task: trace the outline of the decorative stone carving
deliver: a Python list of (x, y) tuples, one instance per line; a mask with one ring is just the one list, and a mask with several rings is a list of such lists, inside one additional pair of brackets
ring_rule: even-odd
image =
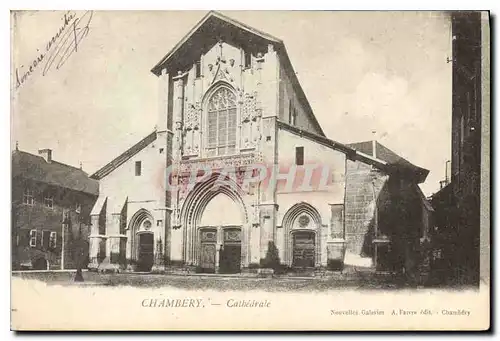
[(188, 130), (197, 130), (199, 129), (200, 121), (200, 113), (201, 109), (199, 103), (196, 103), (196, 105), (191, 104), (187, 106), (186, 112), (185, 125), (185, 129)]
[(181, 161), (178, 179), (178, 189), (179, 207), (182, 207), (182, 204), (196, 184), (198, 182), (190, 183), (191, 171), (194, 170), (199, 170), (198, 178), (205, 177), (204, 171), (208, 168), (213, 172), (219, 171), (222, 169), (234, 170), (234, 175), (227, 174), (230, 178), (234, 179), (239, 186), (239, 193), (242, 195), (249, 195), (253, 193), (257, 184), (248, 184), (243, 188), (247, 170), (246, 166), (261, 162), (262, 158), (256, 154), (252, 153), (253, 154), (245, 154), (229, 156), (224, 156), (211, 159), (199, 159), (185, 160)]
[(235, 173), (236, 177), (236, 181), (238, 185), (242, 186), (244, 182), (246, 174), (246, 170), (243, 166), (242, 168), (239, 168)]
[(190, 175), (186, 175), (184, 176), (179, 175), (178, 178), (178, 194), (180, 201), (183, 201), (187, 196), (190, 190), (189, 185), (188, 187), (189, 181), (189, 179)]
[(309, 226), (310, 220), (309, 216), (305, 215), (301, 215), (298, 220), (299, 226), (302, 228)]
[(201, 233), (201, 241), (204, 242), (215, 242), (217, 241), (217, 237), (216, 232), (215, 230), (202, 230)]
[[(220, 55), (216, 59), (215, 63), (216, 69), (213, 64), (209, 64), (209, 70), (212, 74), (213, 78), (210, 84), (212, 84), (220, 80), (227, 81), (234, 84), (234, 78), (227, 66), (226, 62), (227, 63), (223, 53), (223, 42), (219, 40), (219, 50)], [(232, 68), (234, 67), (235, 61), (234, 59), (229, 59), (229, 67)]]
[(172, 225), (174, 229), (178, 226), (180, 226), (180, 209), (178, 208), (174, 208), (172, 212)]
[(190, 155), (198, 155), (200, 149), (199, 132), (200, 128), (201, 112), (201, 107), (198, 101), (195, 105), (191, 104), (187, 106), (185, 110), (184, 129), (184, 154), (189, 156)]
[(139, 228), (139, 231), (150, 231), (152, 226), (152, 222), (148, 219), (144, 221)]
[(224, 241), (227, 242), (237, 242), (241, 241), (241, 230), (239, 229), (225, 229), (224, 232)]
[(250, 121), (253, 117), (256, 110), (256, 100), (255, 95), (246, 93), (244, 96), (243, 103), (241, 110), (241, 118), (242, 122), (246, 122)]
[(260, 138), (260, 118), (262, 114), (262, 111), (259, 107), (257, 100), (257, 93), (255, 92), (251, 94), (247, 93), (244, 94), (241, 106), (241, 145), (243, 149), (248, 149), (256, 147)]
[(185, 160), (181, 162), (179, 172), (182, 174), (186, 173), (190, 173), (192, 169), (202, 170), (207, 168), (213, 171), (230, 168), (236, 168), (251, 165), (262, 161), (261, 156), (256, 153), (247, 153), (245, 154), (241, 154), (217, 157), (213, 158), (198, 159), (190, 160)]
[(222, 70), (220, 66), (221, 65), (219, 65), (215, 73), (214, 77), (212, 81), (212, 84), (216, 82), (216, 81), (223, 80), (228, 81), (227, 73)]

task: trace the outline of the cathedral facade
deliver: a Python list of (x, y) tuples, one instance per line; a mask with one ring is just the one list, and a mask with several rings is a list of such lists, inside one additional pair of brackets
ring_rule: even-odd
[(222, 273), (241, 273), (253, 268), (271, 267), (270, 258), (287, 268), (340, 270), (349, 263), (375, 268), (395, 270), (418, 263), (422, 241), (429, 223), (425, 200), (417, 184), (424, 181), (428, 171), (412, 164), (376, 142), (348, 145), (338, 143), (325, 136), (298, 81), (282, 41), (217, 13), (210, 12), (150, 71), (158, 77), (160, 95), (157, 124), (153, 132), (91, 176), (100, 181), (99, 197), (91, 213), (90, 267), (94, 269), (161, 271), (172, 269)]

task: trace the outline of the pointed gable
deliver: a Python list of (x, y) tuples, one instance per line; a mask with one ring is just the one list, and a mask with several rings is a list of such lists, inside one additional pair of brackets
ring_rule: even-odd
[[(283, 41), (280, 39), (216, 12), (211, 11), (201, 19), (185, 37), (174, 46), (172, 50), (159, 61), (150, 71), (159, 77), (162, 69), (167, 69), (170, 74), (177, 75), (185, 75), (187, 70), (191, 69), (193, 64), (214, 47), (220, 41), (242, 49), (256, 57), (260, 53), (265, 54), (270, 46), (277, 53), (281, 70), (295, 95), (299, 105), (303, 110), (303, 115), (311, 132), (325, 136), (321, 127), (299, 82), (288, 55)], [(218, 68), (214, 67), (215, 75), (212, 84), (220, 78), (229, 78), (218, 64)], [(282, 107), (279, 111), (285, 111)]]
[(201, 19), (185, 37), (165, 56), (150, 71), (159, 76), (162, 68), (173, 69), (184, 69), (193, 63), (200, 54), (204, 53), (214, 46), (218, 41), (222, 40), (234, 46), (240, 46), (245, 49), (256, 53), (260, 51), (263, 52), (267, 51), (268, 44), (272, 44), (283, 45), (281, 40), (266, 33), (257, 30), (244, 24), (216, 12), (211, 11)]

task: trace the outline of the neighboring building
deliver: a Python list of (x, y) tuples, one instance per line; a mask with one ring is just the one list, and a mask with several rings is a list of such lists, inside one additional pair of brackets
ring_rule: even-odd
[[(170, 269), (216, 272), (244, 272), (257, 267), (269, 267), (269, 258), (279, 259), (282, 266), (303, 270), (326, 269), (339, 270), (350, 264), (376, 269), (412, 272), (419, 262), (418, 248), (427, 228), (422, 219), (422, 198), (418, 184), (425, 180), (428, 171), (413, 165), (381, 145), (375, 144), (380, 153), (363, 149), (364, 144), (349, 146), (327, 139), (316, 119), (295, 74), (282, 41), (214, 12), (210, 13), (151, 70), (159, 79), (161, 93), (157, 129), (91, 176), (100, 182), (100, 196), (92, 211), (92, 229), (90, 247), (91, 268), (102, 270), (132, 268), (148, 271)], [(224, 174), (229, 166), (235, 172)]]
[[(345, 226), (348, 249), (350, 243), (362, 246), (361, 253), (372, 255), (383, 264), (376, 264), (383, 270), (401, 271), (402, 267), (410, 276), (427, 275), (430, 256), (429, 252), (430, 234), (433, 223), (433, 209), (418, 185), (425, 181), (429, 171), (416, 166), (376, 141), (367, 141), (347, 145), (360, 153), (371, 156), (386, 163), (387, 167), (384, 171), (363, 162), (347, 160), (347, 169), (345, 205)], [(425, 285), (426, 278), (413, 278), (420, 283)], [(374, 196), (377, 210), (373, 211)]]
[(98, 182), (92, 179), (82, 170), (56, 161), (52, 159), (52, 151), (48, 149), (39, 150), (39, 156), (18, 150), (16, 145), (16, 149), (12, 153), (12, 266), (14, 270), (25, 269), (66, 269), (75, 268), (76, 250), (84, 250), (88, 243), (90, 212), (98, 196)]
[(452, 120), (452, 137), (451, 182), (432, 196), (432, 203), (436, 211), (436, 260), (433, 266), (437, 281), (445, 282), (478, 284), (479, 278), (480, 219), (481, 166), (482, 110), (483, 106), (482, 99), (482, 50), (484, 46), (482, 39), (482, 12), (463, 12), (451, 13), (453, 79)]

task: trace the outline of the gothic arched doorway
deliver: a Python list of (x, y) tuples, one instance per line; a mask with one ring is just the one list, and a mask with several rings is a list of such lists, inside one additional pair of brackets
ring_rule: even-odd
[(292, 206), (286, 213), (283, 218), (284, 235), (285, 243), (285, 248), (284, 261), (287, 265), (298, 268), (310, 268), (320, 266), (321, 262), (320, 256), (321, 244), (321, 239), (320, 239), (322, 223), (320, 213), (311, 205), (303, 201)]
[(240, 195), (237, 184), (229, 180), (224, 184), (215, 184), (219, 174), (215, 174), (213, 177), (195, 187), (186, 200), (182, 215), (186, 226), (184, 250), (186, 263), (194, 265), (202, 272), (238, 273), (245, 262), (245, 256), (249, 253), (246, 249), (250, 231), (245, 227), (248, 219), (245, 205)]
[(239, 273), (241, 269), (241, 254), (242, 250), (241, 239), (241, 233), (243, 222), (238, 204), (225, 194), (220, 193), (210, 200), (203, 211), (199, 224), (198, 242), (200, 250), (200, 267), (202, 271), (213, 272), (218, 268), (220, 273)]
[(129, 225), (130, 229), (130, 239), (128, 246), (130, 249), (131, 258), (132, 262), (136, 264), (136, 268), (138, 271), (149, 272), (153, 266), (154, 260), (154, 234), (152, 230), (153, 218), (149, 211), (142, 209), (135, 213), (131, 220)]

